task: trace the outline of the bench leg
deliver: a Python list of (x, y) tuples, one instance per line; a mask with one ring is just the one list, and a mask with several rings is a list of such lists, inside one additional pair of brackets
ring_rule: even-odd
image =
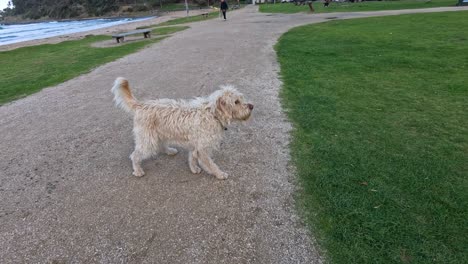
[(116, 39), (118, 44), (119, 43), (120, 43), (124, 41), (124, 37), (117, 37)]
[(151, 37), (150, 33), (144, 33), (144, 38), (150, 38)]

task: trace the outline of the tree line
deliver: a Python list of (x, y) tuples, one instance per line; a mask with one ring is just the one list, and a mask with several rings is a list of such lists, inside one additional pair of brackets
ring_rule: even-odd
[[(14, 15), (29, 19), (49, 18), (56, 19), (60, 19), (82, 17), (102, 16), (119, 10), (123, 7), (126, 7), (125, 11), (146, 11), (162, 7), (163, 3), (168, 4), (180, 2), (184, 2), (184, 0), (10, 0), (7, 8), (3, 10), (3, 14), (6, 16)], [(206, 0), (193, 0), (192, 3), (202, 5), (207, 3)]]

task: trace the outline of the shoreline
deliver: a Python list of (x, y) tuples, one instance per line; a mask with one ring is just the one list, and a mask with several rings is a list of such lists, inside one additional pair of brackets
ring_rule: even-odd
[[(154, 9), (156, 10), (152, 10), (144, 12), (121, 13), (113, 15), (104, 16), (88, 17), (80, 17), (72, 18), (58, 19), (46, 18), (33, 20), (19, 19), (16, 20), (16, 16), (12, 16), (6, 17), (2, 20), (0, 20), (0, 25), (19, 25), (40, 23), (49, 22), (57, 22), (78, 21), (98, 19), (113, 19), (132, 18), (134, 19), (139, 18), (143, 18), (157, 16), (161, 16), (168, 13), (175, 12), (186, 12), (186, 9), (181, 9), (169, 11)], [(211, 9), (207, 7), (201, 7), (189, 9), (190, 12)]]
[(126, 19), (124, 18), (135, 19), (148, 18), (157, 16), (161, 16), (156, 11), (155, 13), (143, 16), (116, 16), (94, 17), (78, 18), (60, 19), (50, 19), (26, 20), (6, 22), (1, 21), (0, 26), (23, 25), (28, 24), (48, 23), (49, 22), (60, 22), (81, 21), (91, 20), (104, 19), (110, 19), (108, 20), (117, 19)]
[[(56, 44), (65, 41), (81, 39), (88, 35), (110, 35), (126, 31), (134, 30), (138, 27), (147, 26), (162, 23), (176, 18), (185, 17), (186, 15), (186, 11), (174, 11), (170, 12), (160, 13), (159, 16), (139, 21), (130, 22), (123, 24), (97, 29), (74, 33), (68, 34), (52, 37), (40, 39), (30, 40), (10, 44), (0, 45), (0, 52), (13, 50), (19, 48), (38, 45), (47, 44)], [(206, 12), (206, 10), (190, 10), (189, 16), (198, 15), (202, 13)], [(97, 19), (95, 18), (89, 18), (92, 19)], [(47, 22), (45, 21), (39, 21), (42, 22)]]

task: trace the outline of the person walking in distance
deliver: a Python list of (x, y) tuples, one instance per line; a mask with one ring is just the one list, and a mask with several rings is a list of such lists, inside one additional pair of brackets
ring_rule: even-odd
[(225, 0), (221, 0), (220, 8), (222, 12), (224, 19), (225, 21), (226, 19), (226, 12), (228, 8), (227, 2)]

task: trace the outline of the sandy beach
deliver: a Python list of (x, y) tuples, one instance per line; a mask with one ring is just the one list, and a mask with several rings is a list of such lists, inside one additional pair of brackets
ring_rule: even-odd
[[(0, 46), (0, 51), (6, 51), (11, 50), (22, 47), (38, 45), (43, 44), (53, 44), (69, 40), (74, 40), (83, 38), (87, 35), (111, 35), (116, 33), (134, 30), (138, 27), (152, 25), (165, 22), (169, 20), (186, 16), (186, 11), (176, 11), (172, 12), (166, 12), (159, 16), (149, 19), (143, 21), (139, 21), (131, 22), (125, 24), (114, 26), (93, 30), (58, 36), (15, 43), (3, 45)], [(207, 10), (190, 10), (189, 16), (198, 15), (205, 12), (206, 14)]]

